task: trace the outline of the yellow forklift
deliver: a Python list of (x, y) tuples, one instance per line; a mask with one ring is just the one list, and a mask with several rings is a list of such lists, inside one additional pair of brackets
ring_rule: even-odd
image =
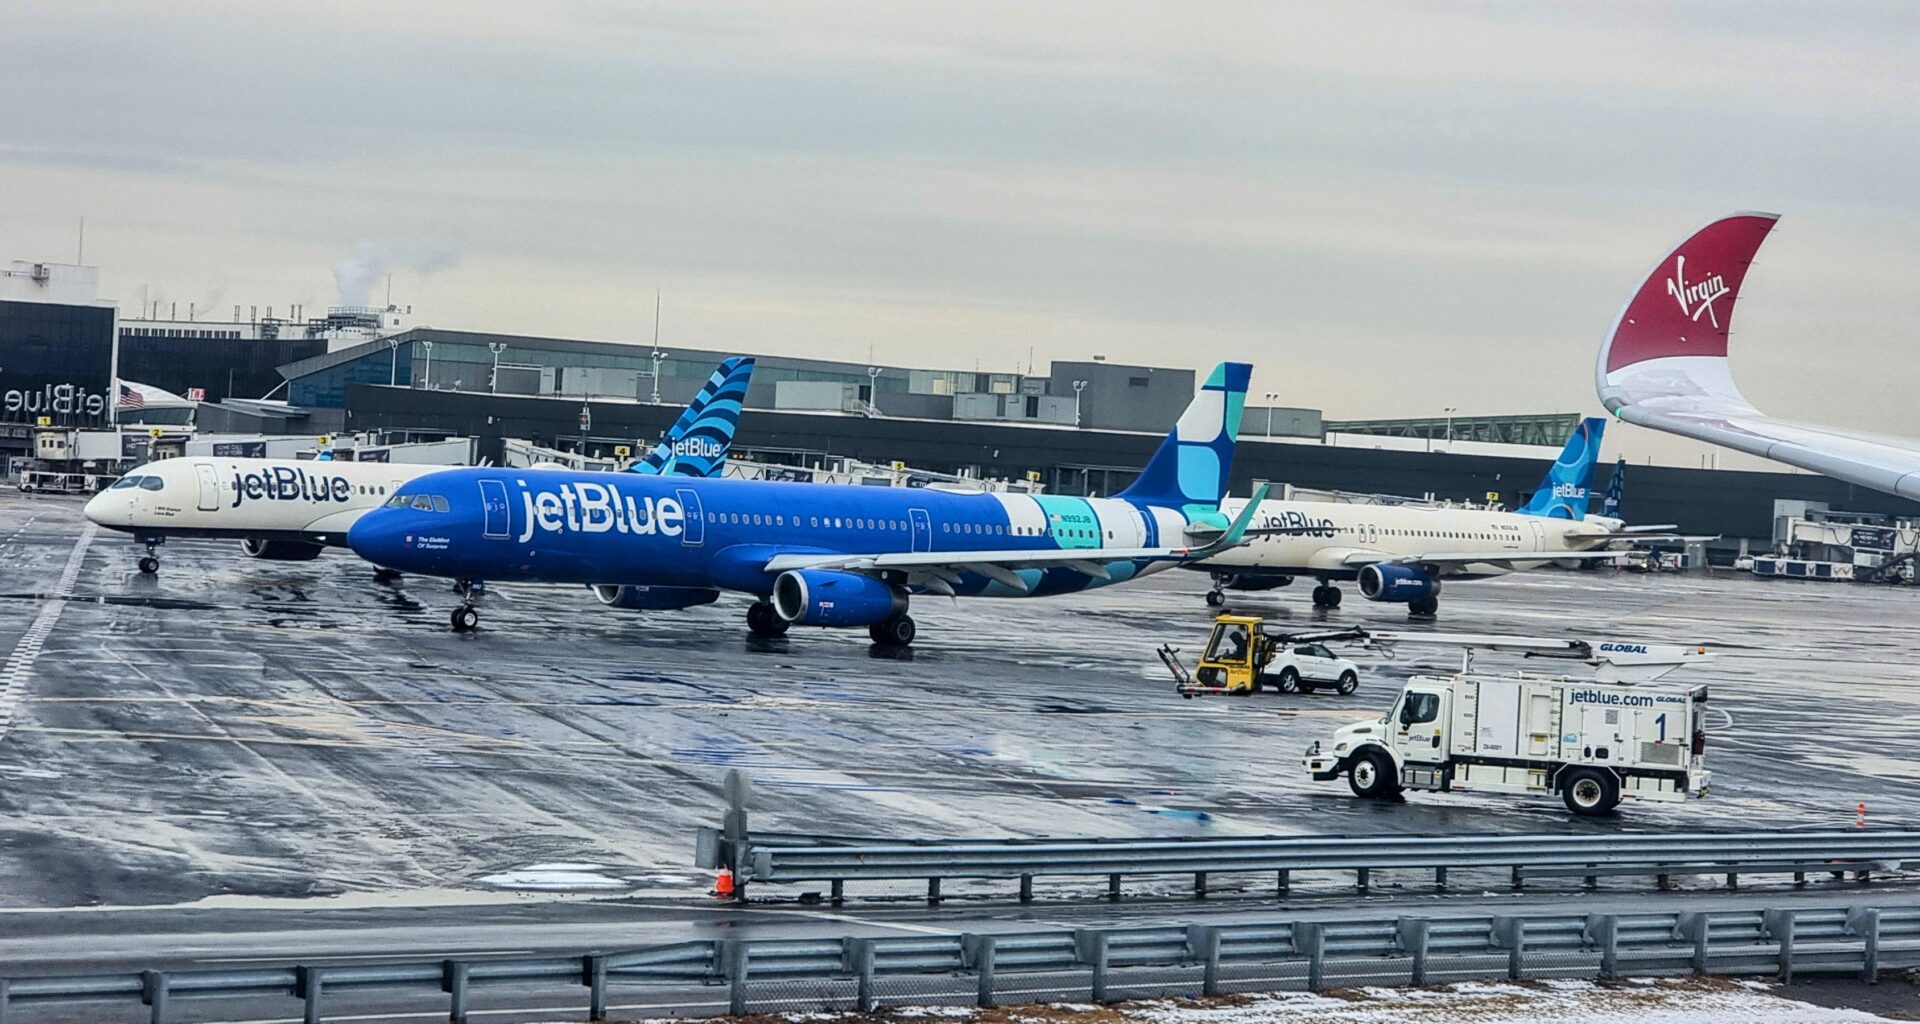
[[(1360, 627), (1292, 633), (1269, 631), (1259, 615), (1219, 614), (1195, 669), (1191, 672), (1179, 661), (1179, 649), (1165, 643), (1156, 651), (1176, 680), (1176, 691), (1186, 698), (1203, 695), (1248, 696), (1268, 686), (1286, 693), (1325, 687), (1349, 694), (1357, 683), (1357, 675), (1351, 664), (1336, 658), (1321, 645), (1328, 642), (1368, 641), (1372, 634)], [(1300, 661), (1329, 662), (1330, 672), (1300, 671), (1306, 667)], [(1267, 672), (1277, 658), (1288, 664), (1274, 674)]]

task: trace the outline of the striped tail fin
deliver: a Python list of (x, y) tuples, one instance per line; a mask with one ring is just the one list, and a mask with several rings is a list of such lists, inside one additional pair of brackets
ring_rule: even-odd
[(1137, 503), (1172, 508), (1191, 513), (1214, 512), (1227, 492), (1232, 461), (1251, 372), (1250, 364), (1225, 362), (1216, 367), (1137, 479), (1115, 497)]
[(629, 471), (643, 474), (705, 477), (721, 475), (732, 442), (755, 363), (752, 357), (731, 357), (720, 364), (700, 392), (658, 444), (643, 458), (629, 467)]

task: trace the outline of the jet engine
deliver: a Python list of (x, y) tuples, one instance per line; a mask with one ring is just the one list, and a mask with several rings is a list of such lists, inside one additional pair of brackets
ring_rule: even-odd
[(589, 587), (602, 605), (630, 611), (674, 610), (712, 603), (719, 597), (719, 590), (711, 588), (601, 584)]
[(905, 612), (909, 601), (905, 591), (874, 577), (835, 570), (802, 569), (784, 572), (775, 580), (772, 597), (773, 608), (780, 618), (790, 623), (840, 627), (867, 626), (885, 622)]
[(1358, 572), (1358, 586), (1364, 598), (1378, 602), (1407, 603), (1433, 598), (1441, 591), (1440, 581), (1420, 570), (1403, 565), (1377, 563), (1364, 566)]
[(241, 540), (242, 552), (249, 557), (275, 561), (305, 561), (315, 559), (323, 550), (323, 546), (302, 541), (272, 540), (250, 538)]

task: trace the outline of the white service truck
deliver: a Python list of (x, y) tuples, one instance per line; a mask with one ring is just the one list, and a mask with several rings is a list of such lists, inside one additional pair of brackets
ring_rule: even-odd
[[(1658, 678), (1684, 665), (1712, 659), (1705, 650), (1625, 642), (1543, 641), (1512, 637), (1449, 637), (1444, 634), (1408, 634), (1399, 638), (1467, 645), (1462, 671), (1452, 676), (1413, 675), (1386, 716), (1345, 726), (1309, 748), (1302, 763), (1316, 781), (1346, 776), (1356, 796), (1389, 797), (1408, 789), (1519, 795), (1560, 795), (1570, 811), (1580, 816), (1608, 813), (1623, 799), (1678, 801), (1705, 796), (1711, 778), (1704, 761), (1707, 688), (1657, 684)], [(1471, 665), (1474, 649), (1519, 650), (1528, 656), (1579, 659), (1598, 668), (1593, 679), (1525, 674), (1478, 674)]]

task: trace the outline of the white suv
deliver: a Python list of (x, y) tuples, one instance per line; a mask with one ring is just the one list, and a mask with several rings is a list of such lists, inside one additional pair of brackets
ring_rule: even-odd
[(1321, 644), (1304, 643), (1281, 647), (1262, 673), (1262, 683), (1274, 686), (1282, 692), (1291, 693), (1321, 689), (1332, 689), (1343, 695), (1354, 693), (1358, 684), (1358, 666), (1352, 661), (1338, 657)]

